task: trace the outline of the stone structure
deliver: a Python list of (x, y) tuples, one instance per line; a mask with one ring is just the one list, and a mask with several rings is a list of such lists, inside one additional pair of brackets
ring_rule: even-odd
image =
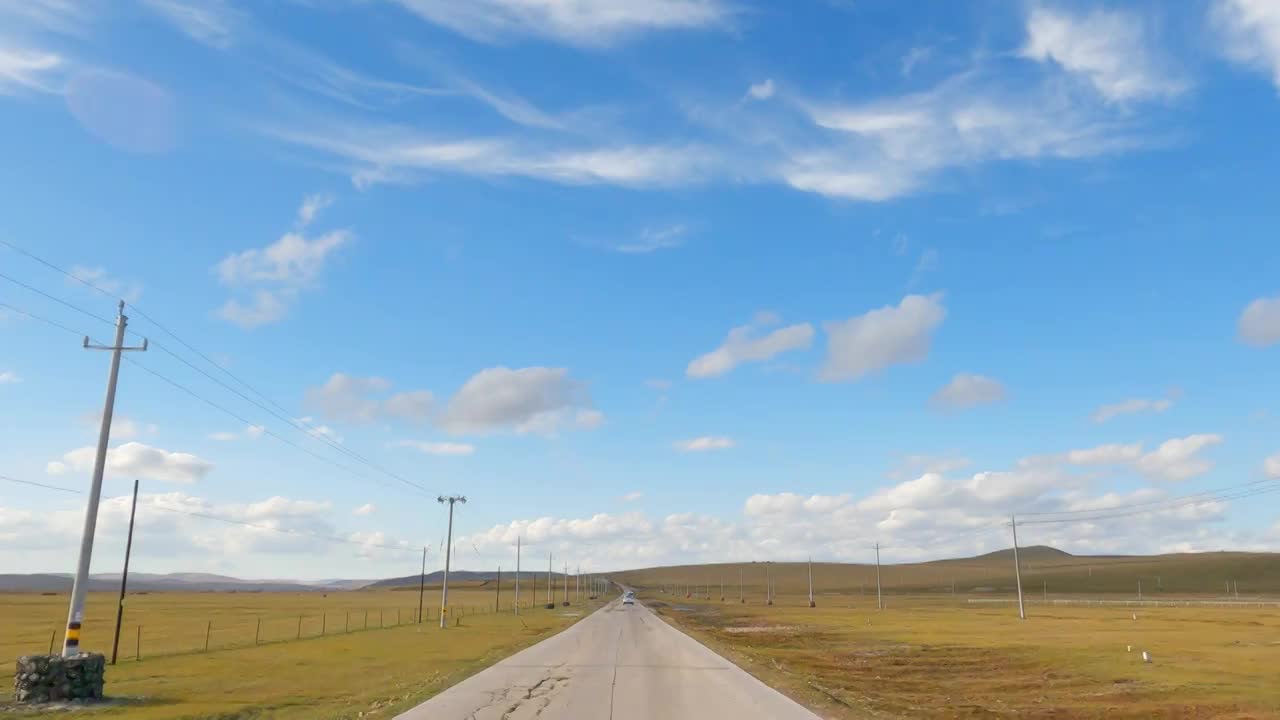
[(69, 659), (58, 655), (31, 655), (18, 657), (15, 678), (15, 698), (18, 702), (31, 703), (76, 700), (95, 700), (103, 698), (105, 657), (101, 654), (83, 653)]

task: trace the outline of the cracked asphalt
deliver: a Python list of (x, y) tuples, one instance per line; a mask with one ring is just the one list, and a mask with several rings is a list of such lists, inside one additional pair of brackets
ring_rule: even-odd
[(617, 599), (565, 631), (500, 662), (445, 691), (425, 703), (398, 716), (398, 720), (528, 720), (533, 718), (587, 720), (648, 720), (683, 717), (746, 720), (818, 720), (816, 716), (657, 617), (640, 604), (625, 606)]

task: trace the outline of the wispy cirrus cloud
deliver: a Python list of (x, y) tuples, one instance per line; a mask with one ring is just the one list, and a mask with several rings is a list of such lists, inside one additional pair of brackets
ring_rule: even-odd
[(428, 21), (481, 41), (498, 42), (517, 37), (537, 37), (582, 47), (604, 47), (641, 32), (702, 29), (726, 26), (733, 14), (731, 6), (722, 0), (593, 0), (589, 2), (564, 2), (560, 0), (472, 0), (465, 2), (450, 0), (395, 0), (404, 8)]
[(692, 360), (686, 368), (686, 375), (691, 378), (703, 379), (722, 375), (745, 363), (766, 361), (784, 352), (806, 349), (811, 345), (815, 333), (812, 325), (808, 323), (795, 324), (764, 332), (767, 327), (778, 324), (779, 319), (774, 313), (758, 313), (751, 324), (732, 328), (719, 347)]

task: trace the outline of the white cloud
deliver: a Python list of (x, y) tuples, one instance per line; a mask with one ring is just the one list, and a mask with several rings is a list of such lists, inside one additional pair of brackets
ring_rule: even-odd
[(459, 138), (447, 139), (412, 128), (336, 122), (301, 130), (297, 126), (264, 128), (265, 133), (283, 141), (343, 159), (353, 165), (353, 180), (361, 189), (382, 181), (407, 181), (427, 173), (450, 172), (483, 177), (521, 177), (568, 185), (612, 185), (635, 188), (684, 186), (706, 177), (720, 159), (708, 149), (691, 145), (636, 144), (624, 145), (587, 145), (534, 137)]
[(676, 448), (684, 452), (699, 452), (729, 449), (734, 447), (735, 443), (733, 439), (725, 436), (703, 436), (681, 441), (676, 443)]
[(304, 396), (304, 405), (331, 420), (355, 423), (371, 423), (377, 421), (400, 421), (422, 423), (429, 420), (434, 406), (434, 396), (430, 391), (422, 390), (396, 393), (383, 399), (379, 397), (389, 391), (393, 385), (388, 380), (377, 377), (358, 377), (339, 372), (333, 374), (323, 386), (306, 389)]
[(222, 282), (229, 285), (263, 282), (302, 285), (310, 284), (318, 277), (330, 255), (348, 242), (352, 237), (349, 232), (340, 230), (330, 232), (311, 239), (297, 233), (287, 233), (274, 243), (263, 248), (254, 248), (231, 255), (218, 262), (217, 271)]
[(1276, 87), (1280, 89), (1280, 7), (1272, 0), (1214, 0), (1210, 15), (1212, 24), (1219, 30), (1225, 45), (1223, 51), (1226, 56), (1235, 62), (1269, 72)]
[[(126, 282), (110, 276), (104, 268), (75, 265), (68, 271), (75, 279), (94, 286), (111, 295), (129, 302), (134, 302), (141, 296), (142, 286), (135, 282)], [(68, 282), (78, 286), (74, 280), (68, 279)]]
[(6, 45), (0, 37), (0, 95), (13, 94), (23, 90), (32, 90), (49, 93), (60, 92), (60, 87), (55, 76), (65, 65), (65, 60), (57, 54), (45, 51)]
[(940, 294), (927, 296), (908, 295), (896, 306), (886, 306), (846, 320), (826, 323), (824, 327), (828, 335), (828, 349), (826, 362), (820, 378), (830, 382), (852, 381), (895, 364), (921, 362), (929, 353), (933, 332), (947, 316)]
[(376, 510), (376, 506), (372, 503), (366, 503), (353, 510), (353, 514), (358, 515), (365, 516), (373, 514)]
[(253, 248), (229, 255), (216, 264), (215, 270), (221, 282), (229, 287), (252, 287), (252, 303), (247, 305), (234, 298), (227, 301), (217, 312), (217, 316), (246, 328), (250, 328), (278, 321), (287, 315), (289, 305), (297, 300), (301, 290), (314, 284), (333, 254), (352, 240), (353, 235), (347, 230), (335, 230), (310, 238), (301, 232), (315, 217), (324, 204), (316, 195), (304, 199), (298, 210), (299, 232), (287, 232), (275, 242), (262, 248)]
[(1121, 415), (1149, 412), (1158, 414), (1165, 412), (1173, 406), (1173, 401), (1169, 399), (1154, 399), (1135, 398), (1101, 406), (1095, 410), (1091, 417), (1093, 422), (1101, 424)]
[(708, 378), (725, 374), (743, 363), (766, 361), (784, 352), (806, 349), (811, 345), (814, 333), (813, 327), (808, 323), (801, 323), (777, 329), (763, 335), (758, 335), (763, 326), (775, 324), (777, 320), (775, 315), (770, 314), (763, 317), (758, 315), (752, 324), (732, 328), (723, 343), (718, 348), (692, 360), (686, 369), (686, 376), (693, 378)]
[(1135, 14), (1097, 9), (1078, 14), (1037, 6), (1032, 8), (1027, 21), (1027, 41), (1021, 52), (1024, 57), (1043, 63), (1052, 62), (1070, 73), (1082, 76), (1107, 100), (1117, 102), (1177, 96), (1187, 89), (1188, 83), (1155, 52), (1142, 19)]
[(440, 456), (466, 456), (474, 454), (475, 448), (472, 444), (449, 442), (437, 442), (402, 440), (391, 444), (395, 447), (404, 447), (414, 449), (425, 454)]
[[(135, 442), (129, 442), (110, 449), (107, 454), (106, 469), (109, 474), (176, 483), (191, 483), (204, 478), (214, 468), (214, 464), (189, 453), (172, 452)], [(47, 472), (51, 474), (63, 474), (69, 472), (87, 472), (93, 469), (96, 452), (95, 447), (83, 447), (67, 452), (61, 460), (48, 463)]]
[(901, 60), (900, 72), (905, 77), (909, 77), (917, 66), (925, 62), (932, 57), (934, 51), (932, 47), (922, 46), (917, 46), (911, 48)]
[(1109, 444), (1086, 449), (1072, 450), (1067, 452), (1065, 458), (1069, 463), (1077, 465), (1102, 465), (1131, 463), (1141, 459), (1143, 446), (1140, 442), (1135, 444)]
[(776, 89), (774, 81), (770, 78), (761, 82), (750, 85), (747, 93), (750, 98), (757, 100), (766, 100), (774, 96)]
[(233, 43), (233, 31), (238, 19), (237, 14), (221, 0), (202, 0), (195, 2), (188, 0), (142, 0), (143, 5), (196, 41), (217, 48), (227, 48)]
[(961, 373), (954, 376), (948, 384), (935, 393), (930, 401), (937, 407), (948, 409), (963, 409), (1002, 401), (1006, 395), (1005, 387), (998, 381), (982, 375)]
[(643, 496), (642, 492), (637, 491), (633, 491), (626, 494), (621, 497), (621, 501), (629, 503), (639, 501)]
[(1155, 479), (1175, 481), (1185, 480), (1208, 472), (1212, 467), (1212, 463), (1198, 455), (1201, 450), (1222, 443), (1224, 438), (1215, 434), (1199, 434), (1167, 440), (1156, 449), (1142, 456), (1138, 461), (1137, 466), (1140, 471)]
[(250, 329), (279, 321), (287, 315), (288, 305), (282, 298), (292, 299), (296, 293), (277, 293), (265, 290), (259, 290), (253, 293), (251, 304), (246, 305), (235, 299), (229, 299), (215, 312), (218, 317), (246, 329)]
[(333, 196), (325, 193), (316, 193), (305, 197), (298, 210), (297, 218), (296, 222), (298, 226), (304, 228), (310, 225), (316, 218), (321, 211), (333, 204), (334, 200)]
[(304, 426), (307, 432), (315, 438), (340, 444), (344, 442), (344, 439), (338, 432), (326, 425), (316, 424), (314, 418), (310, 416), (305, 416), (296, 419), (296, 422)]
[(440, 426), (453, 434), (483, 434), (503, 430), (552, 436), (561, 428), (589, 428), (598, 426), (603, 420), (603, 415), (591, 408), (589, 395), (585, 384), (570, 378), (566, 368), (532, 367), (513, 370), (505, 367), (495, 367), (480, 371), (470, 378), (449, 401), (439, 421)]
[(11, 371), (0, 371), (0, 385), (11, 384), (15, 384), (21, 382), (22, 380), (17, 374)]
[(1268, 477), (1274, 479), (1280, 479), (1280, 452), (1269, 457), (1264, 461), (1263, 470)]
[(662, 227), (648, 228), (643, 229), (634, 240), (614, 245), (612, 250), (625, 254), (647, 254), (660, 250), (679, 248), (684, 244), (684, 239), (688, 232), (687, 226), (680, 224), (676, 224)]
[(473, 39), (492, 42), (518, 36), (536, 36), (578, 46), (598, 47), (610, 45), (630, 35), (644, 31), (701, 29), (723, 26), (730, 19), (730, 8), (720, 0), (593, 0), (589, 2), (565, 2), (561, 0), (472, 0), (468, 3), (449, 0), (397, 0), (401, 5), (430, 22), (447, 27)]
[(1238, 330), (1241, 340), (1251, 345), (1262, 347), (1280, 343), (1280, 296), (1269, 298), (1259, 298), (1251, 302), (1242, 313), (1238, 322)]
[(258, 425), (250, 425), (240, 431), (233, 432), (225, 431), (216, 432), (209, 435), (210, 439), (225, 442), (233, 441), (241, 439), (256, 439), (265, 434), (265, 427)]

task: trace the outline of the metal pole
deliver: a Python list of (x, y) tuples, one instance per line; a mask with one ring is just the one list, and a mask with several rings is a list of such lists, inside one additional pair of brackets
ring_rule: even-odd
[(126, 594), (128, 570), (130, 557), (138, 491), (139, 481), (135, 478), (126, 546), (126, 552), (121, 580), (111, 658), (111, 664), (116, 665), (123, 612), (124, 599)]
[(883, 604), (881, 584), (880, 555), (880, 546), (878, 542), (875, 544), (876, 562), (876, 577), (877, 599), (877, 610), (883, 610)]
[(448, 581), (452, 551), (452, 530), (454, 505), (458, 502), (466, 503), (466, 496), (438, 496), (438, 502), (449, 504), (449, 514), (446, 549), (446, 561), (443, 579), (440, 624), (442, 629), (447, 627), (447, 603)]
[(520, 606), (520, 567), (521, 545), (521, 540), (518, 535), (517, 542), (517, 557), (515, 583), (515, 597), (514, 614), (519, 616)]
[(87, 502), (77, 569), (73, 585), (62, 654), (66, 657), (73, 657), (80, 652), (79, 643), (83, 619), (85, 598), (88, 588), (89, 572), (112, 420), (122, 350), (146, 350), (146, 341), (138, 348), (127, 347), (123, 345), (128, 318), (123, 314), (124, 302), (119, 301), (114, 343), (111, 347), (90, 345), (89, 338), (84, 338), (83, 347), (87, 349), (98, 349), (112, 351), (110, 366), (90, 491)]
[(808, 583), (809, 605), (810, 608), (815, 608), (816, 606), (813, 589), (812, 561), (810, 556), (808, 563)]
[(425, 567), (426, 563), (427, 547), (424, 546), (423, 551), (422, 566), (420, 578), (420, 588), (418, 614), (418, 623), (421, 624), (423, 620), (423, 602), (425, 583)]
[(1015, 577), (1017, 585), (1018, 602), (1020, 619), (1026, 620), (1025, 608), (1020, 573), (1020, 565), (1018, 555), (1018, 547), (1016, 531), (1016, 518), (1011, 514), (1011, 523), (1013, 538), (1013, 555), (1015, 563)]

